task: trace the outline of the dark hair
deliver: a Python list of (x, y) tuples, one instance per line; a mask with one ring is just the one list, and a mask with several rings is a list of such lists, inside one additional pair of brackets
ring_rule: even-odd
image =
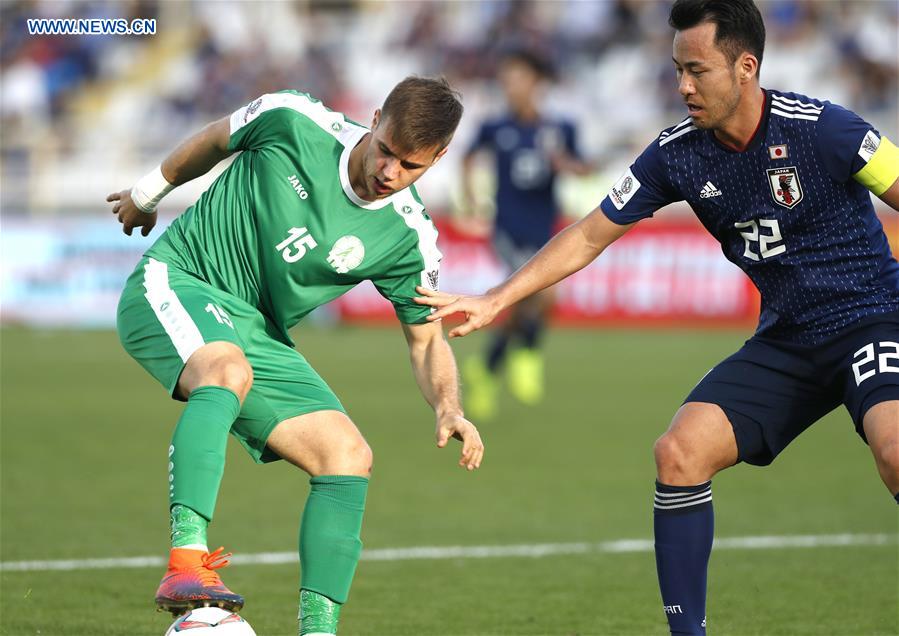
[(500, 53), (500, 63), (520, 63), (526, 66), (533, 72), (540, 77), (547, 80), (553, 80), (555, 77), (555, 69), (553, 64), (550, 59), (546, 56), (533, 50), (525, 48), (510, 48)]
[(390, 118), (393, 138), (402, 151), (409, 152), (437, 146), (440, 151), (449, 144), (463, 113), (460, 94), (451, 88), (444, 77), (433, 79), (410, 76), (396, 85), (387, 97), (381, 109), (381, 119)]
[(725, 54), (733, 64), (743, 52), (749, 52), (757, 58), (760, 68), (764, 51), (765, 41), (765, 26), (761, 15), (753, 0), (676, 0), (671, 9), (668, 22), (671, 27), (678, 31), (682, 31), (706, 22), (716, 24), (715, 43)]

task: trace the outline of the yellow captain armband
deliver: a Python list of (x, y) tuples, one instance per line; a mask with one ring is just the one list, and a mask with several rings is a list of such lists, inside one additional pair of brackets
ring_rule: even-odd
[(872, 130), (864, 138), (857, 154), (868, 161), (863, 168), (853, 175), (854, 179), (865, 187), (875, 195), (879, 196), (891, 187), (899, 177), (899, 149), (885, 137), (878, 138)]

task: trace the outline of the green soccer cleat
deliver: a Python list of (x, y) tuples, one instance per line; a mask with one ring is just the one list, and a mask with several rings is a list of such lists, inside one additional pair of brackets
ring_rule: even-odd
[(463, 366), (463, 378), (465, 385), (465, 394), (466, 414), (476, 421), (488, 421), (493, 419), (497, 412), (497, 399), (500, 386), (498, 377), (488, 369), (482, 358), (474, 356), (467, 358)]
[(507, 378), (510, 391), (515, 398), (526, 405), (535, 405), (542, 400), (544, 393), (544, 362), (542, 356), (537, 350), (525, 348), (513, 351), (508, 358)]

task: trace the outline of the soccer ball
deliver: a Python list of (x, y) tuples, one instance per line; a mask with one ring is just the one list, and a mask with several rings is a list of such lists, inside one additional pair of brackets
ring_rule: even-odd
[(187, 636), (257, 636), (250, 624), (237, 614), (217, 607), (204, 607), (191, 610), (177, 618), (164, 634), (170, 636), (183, 633)]

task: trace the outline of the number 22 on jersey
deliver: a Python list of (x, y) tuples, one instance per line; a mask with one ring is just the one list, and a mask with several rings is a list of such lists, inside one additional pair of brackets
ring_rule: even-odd
[[(786, 246), (782, 244), (783, 238), (781, 234), (778, 221), (774, 219), (760, 219), (756, 221), (755, 219), (745, 222), (734, 223), (734, 227), (738, 229), (747, 229), (740, 232), (745, 242), (745, 248), (743, 256), (754, 261), (775, 256), (786, 252)], [(760, 228), (769, 230), (770, 234), (761, 233)], [(780, 242), (780, 245), (773, 245)]]
[(286, 262), (295, 263), (304, 257), (307, 251), (315, 248), (318, 244), (305, 227), (300, 228), (290, 228), (288, 237), (278, 244), (275, 249), (281, 252), (283, 258)]

